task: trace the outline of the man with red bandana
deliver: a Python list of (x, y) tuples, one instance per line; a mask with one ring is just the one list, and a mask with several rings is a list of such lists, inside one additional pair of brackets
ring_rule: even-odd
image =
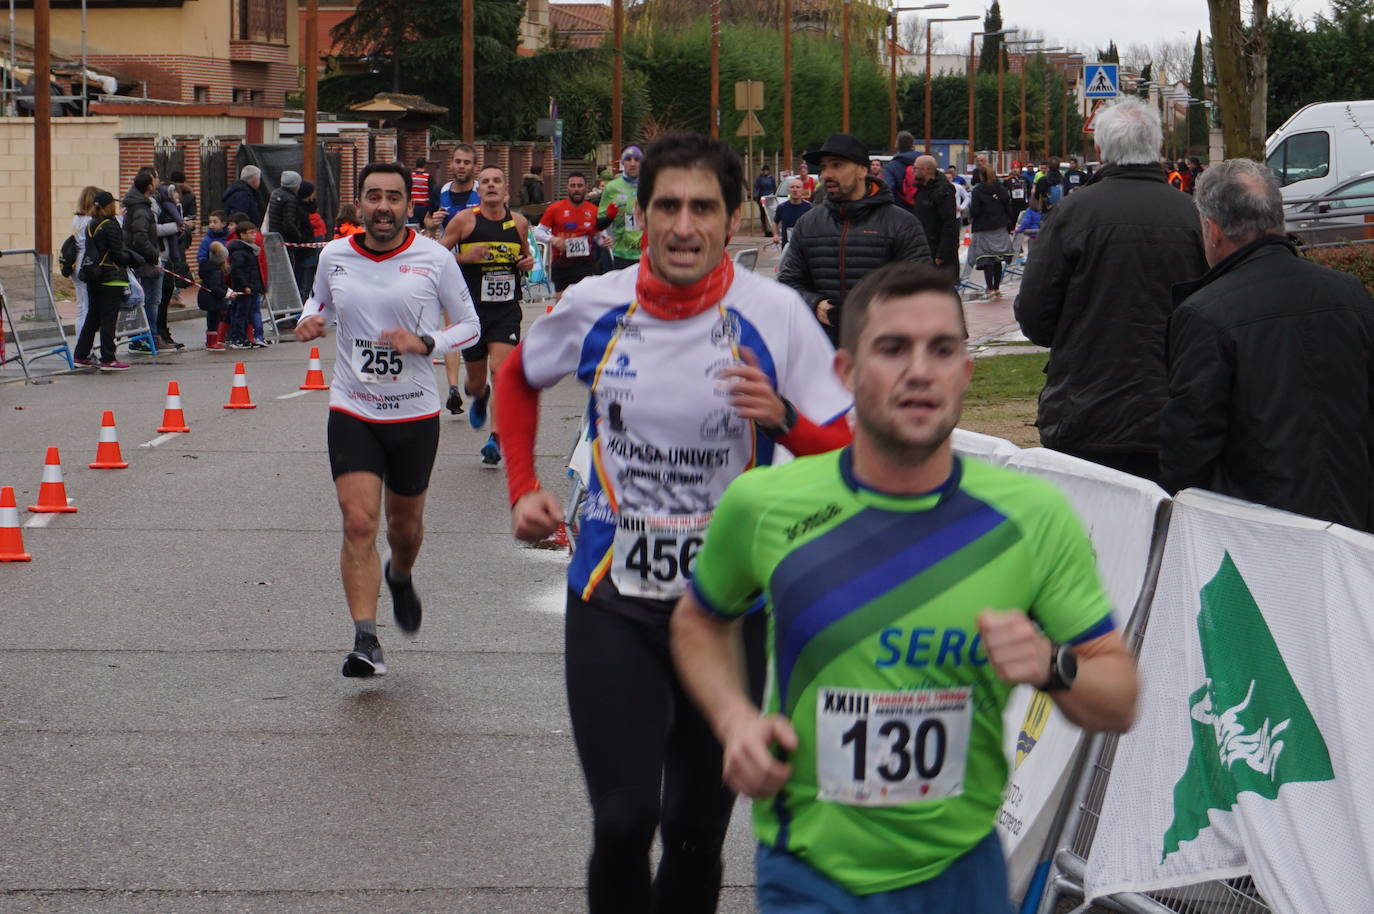
[[(572, 373), (590, 389), (589, 433), (594, 469), (581, 515), (567, 598), (566, 673), (570, 714), (592, 806), (594, 832), (588, 884), (590, 912), (714, 912), (721, 884), (721, 849), (735, 796), (721, 784), (721, 748), (677, 680), (668, 646), (668, 623), (675, 600), (683, 593), (715, 504), (729, 482), (751, 467), (771, 463), (780, 444), (795, 454), (817, 454), (848, 444), (850, 396), (831, 371), (832, 347), (795, 292), (769, 279), (734, 269), (725, 249), (742, 216), (743, 171), (739, 158), (727, 145), (698, 135), (670, 135), (652, 143), (643, 158), (635, 201), (636, 223), (645, 227), (646, 246), (637, 266), (583, 280), (569, 289), (551, 314), (536, 322), (503, 367), (496, 388), (516, 537), (533, 542), (553, 534), (562, 518), (561, 501), (538, 484), (533, 455), (540, 391)], [(760, 614), (746, 625), (746, 662), (755, 691), (762, 688), (764, 623)], [(650, 876), (649, 853), (656, 829), (662, 832), (663, 852), (656, 879)]]

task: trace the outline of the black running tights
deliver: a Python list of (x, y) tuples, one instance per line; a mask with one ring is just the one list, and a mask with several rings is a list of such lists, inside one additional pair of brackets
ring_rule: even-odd
[[(735, 798), (721, 781), (722, 751), (709, 727), (677, 681), (669, 651), (667, 615), (646, 611), (642, 619), (582, 601), (578, 595), (569, 591), (566, 624), (566, 682), (574, 736), (589, 791), (593, 816), (593, 843), (588, 880), (589, 914), (709, 914), (716, 911), (722, 878), (722, 847)], [(766, 620), (756, 612), (744, 622), (751, 694), (757, 703), (762, 690)], [(657, 874), (651, 881), (649, 854), (656, 830), (661, 830), (663, 851)]]
[(989, 265), (985, 265), (982, 267), (985, 277), (987, 291), (995, 291), (999, 290), (1003, 271), (1003, 263), (999, 260), (995, 260)]

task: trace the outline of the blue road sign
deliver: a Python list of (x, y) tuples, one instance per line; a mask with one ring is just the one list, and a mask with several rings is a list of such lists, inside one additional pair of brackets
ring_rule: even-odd
[(1092, 63), (1085, 66), (1085, 98), (1113, 98), (1119, 95), (1119, 65), (1115, 63)]

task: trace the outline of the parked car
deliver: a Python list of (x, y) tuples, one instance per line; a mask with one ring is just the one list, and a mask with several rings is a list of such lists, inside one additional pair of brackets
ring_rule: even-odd
[(1290, 238), (1303, 245), (1374, 240), (1374, 169), (1336, 186), (1320, 196), (1345, 198), (1296, 203), (1286, 208), (1285, 228)]

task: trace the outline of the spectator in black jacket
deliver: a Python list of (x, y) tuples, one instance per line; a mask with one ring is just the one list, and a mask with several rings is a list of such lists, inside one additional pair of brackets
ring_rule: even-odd
[(107, 371), (127, 370), (129, 365), (116, 361), (115, 328), (121, 303), (128, 292), (129, 283), (126, 268), (141, 260), (125, 249), (123, 234), (116, 219), (116, 202), (108, 191), (97, 190), (87, 213), (91, 218), (85, 229), (87, 233), (82, 263), (94, 263), (98, 276), (82, 278), (88, 290), (89, 302), (85, 320), (80, 329), (73, 356), (77, 364), (93, 367), (97, 365), (90, 355), (96, 331), (100, 333), (101, 353), (98, 368)]
[(231, 214), (243, 212), (256, 227), (262, 222), (258, 193), (261, 181), (260, 169), (252, 165), (246, 165), (241, 170), (239, 179), (231, 184), (224, 192), (221, 201), (225, 212)]
[(227, 348), (238, 349), (252, 348), (248, 336), (248, 324), (255, 310), (260, 310), (260, 298), (264, 291), (258, 259), (257, 232), (251, 222), (243, 221), (238, 224), (236, 230), (237, 238), (228, 245), (230, 272), (230, 286), (237, 293), (231, 308), (230, 340)]
[(200, 287), (197, 297), (198, 307), (206, 313), (206, 351), (225, 351), (227, 342), (221, 338), (221, 327), (228, 327), (229, 303), (232, 298), (229, 287), (228, 262), (228, 252), (225, 246), (217, 241), (212, 241), (207, 250), (207, 257), (199, 262)]
[(1007, 188), (997, 180), (990, 166), (980, 165), (974, 175), (975, 181), (971, 194), (970, 212), (971, 240), (968, 256), (969, 266), (983, 269), (987, 293), (994, 298), (1001, 298), (1000, 285), (1004, 263), (1010, 260), (1012, 255), (1011, 239), (1008, 229), (1012, 216), (1012, 202)]
[(770, 227), (766, 209), (762, 198), (775, 196), (777, 188), (776, 182), (771, 173), (770, 166), (763, 164), (753, 186), (753, 198), (758, 208), (762, 234), (771, 238), (773, 233)]
[(1102, 166), (1087, 185), (1062, 201), (1040, 231), (1015, 304), (1015, 316), (1029, 340), (1052, 349), (1039, 402), (1037, 423), (1043, 445), (1157, 481), (1159, 416), (1166, 397), (1165, 339), (1174, 283), (1199, 278), (1206, 270), (1198, 218), (1189, 198), (1167, 185), (1157, 161), (1163, 134), (1156, 109), (1130, 96), (1100, 111), (1095, 137)]
[(1168, 324), (1168, 398), (1160, 422), (1160, 464), (1165, 486), (1171, 492), (1194, 486), (1374, 533), (1374, 305), (1360, 280), (1301, 258), (1284, 235), (1283, 199), (1272, 171), (1250, 159), (1232, 159), (1203, 172), (1194, 190), (1210, 270), (1201, 279), (1174, 287), (1177, 307)]
[[(302, 205), (299, 193), (302, 183), (301, 174), (291, 170), (282, 171), (279, 187), (273, 190), (269, 198), (264, 232), (277, 233), (286, 245), (300, 245), (313, 240), (308, 213)], [(286, 250), (292, 267), (292, 273), (299, 289), (303, 271), (303, 266), (309, 251), (299, 247), (288, 246)]]
[(917, 188), (917, 193), (912, 211), (922, 228), (933, 257), (934, 264), (950, 276), (952, 287), (957, 280), (959, 265), (958, 253), (961, 231), (957, 202), (958, 193), (953, 183), (941, 173), (936, 159), (928, 154), (915, 158), (914, 166)]
[[(162, 291), (163, 275), (160, 268), (161, 256), (158, 215), (154, 209), (157, 179), (152, 170), (145, 168), (138, 173), (133, 184), (122, 200), (124, 208), (123, 234), (124, 246), (136, 256), (135, 271), (144, 295), (144, 311), (150, 333), (156, 333)], [(129, 348), (148, 353), (152, 349), (145, 341), (137, 340)], [(175, 223), (168, 226), (174, 233)]]
[(779, 281), (797, 291), (811, 308), (833, 342), (837, 342), (845, 294), (868, 273), (896, 259), (929, 264), (932, 255), (920, 225), (912, 215), (893, 205), (892, 197), (882, 181), (868, 177), (869, 155), (863, 143), (848, 134), (833, 134), (819, 150), (807, 157), (809, 162), (820, 167), (826, 199), (801, 218), (790, 234), (788, 248), (779, 272)]

